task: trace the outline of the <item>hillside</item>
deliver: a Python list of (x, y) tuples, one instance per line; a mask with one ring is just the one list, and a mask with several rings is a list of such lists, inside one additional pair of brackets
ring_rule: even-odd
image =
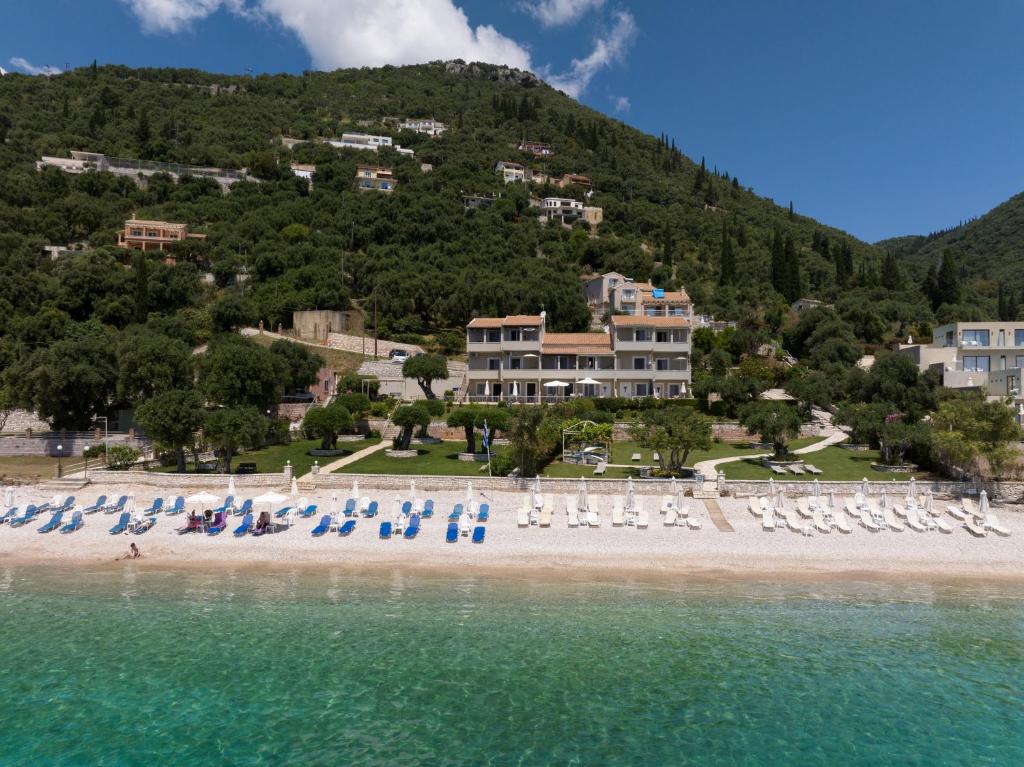
[[(837, 292), (836, 266), (809, 246), (821, 235), (850, 245), (855, 260), (876, 258), (870, 247), (755, 195), (733, 176), (700, 167), (674, 150), (672, 140), (649, 136), (587, 108), (529, 75), (498, 66), (439, 64), (244, 78), (181, 70), (82, 69), (54, 78), (5, 77), (0, 84), (0, 125), (9, 126), (0, 155), (0, 221), (13, 237), (6, 247), (34, 257), (40, 245), (85, 242), (108, 255), (122, 221), (134, 213), (140, 218), (183, 221), (210, 238), (190, 254), (200, 270), (213, 272), (222, 288), (241, 270), (250, 278), (248, 297), (257, 315), (270, 325), (288, 324), (292, 308), (345, 307), (351, 297), (377, 295), (384, 333), (461, 326), (471, 315), (547, 309), (556, 327), (576, 330), (588, 321), (577, 283), (580, 271), (614, 269), (670, 287), (684, 283), (700, 310), (730, 317), (785, 304), (771, 289), (770, 249), (775, 230), (792, 237), (802, 265), (799, 292), (831, 301)], [(42, 155), (66, 156), (75, 148), (123, 157), (238, 168), (244, 166), (265, 183), (237, 185), (224, 197), (209, 182), (153, 183), (147, 192), (110, 176), (72, 177), (50, 169), (38, 174), (32, 164)], [(556, 178), (567, 172), (587, 174), (596, 189), (589, 204), (604, 208), (604, 222), (596, 239), (536, 224), (526, 194), (582, 196), (583, 191), (504, 185), (494, 170), (496, 160), (524, 161)], [(379, 160), (395, 169), (399, 191), (388, 197), (356, 193), (352, 182), (356, 163), (378, 159), (369, 153), (308, 142), (285, 150), (279, 137), (333, 137), (352, 129), (388, 134), (417, 153), (412, 159), (382, 149)], [(386, 116), (432, 116), (451, 126), (440, 138), (387, 129), (377, 121)], [(733, 243), (738, 289), (717, 290), (723, 226)], [(486, 211), (463, 211), (462, 193), (502, 193), (505, 199)], [(46, 300), (37, 290), (21, 291), (11, 285), (0, 297), (31, 310)], [(555, 155), (540, 162), (516, 150), (523, 137), (552, 144)], [(288, 162), (316, 163), (318, 171), (312, 190), (287, 172)], [(44, 276), (58, 276), (61, 267), (42, 264)], [(434, 165), (432, 173), (420, 172), (421, 161)]]
[(1024, 283), (1024, 192), (1005, 202), (984, 215), (961, 226), (932, 235), (894, 238), (877, 244), (880, 249), (895, 253), (899, 259), (921, 273), (940, 261), (943, 252), (948, 249), (954, 253), (962, 270), (967, 277), (1001, 282), (1018, 291)]

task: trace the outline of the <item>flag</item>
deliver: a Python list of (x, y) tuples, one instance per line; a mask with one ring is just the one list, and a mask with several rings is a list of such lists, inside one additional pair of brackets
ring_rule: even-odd
[(490, 435), (486, 420), (485, 419), (483, 427), (483, 446), (485, 451), (489, 449)]

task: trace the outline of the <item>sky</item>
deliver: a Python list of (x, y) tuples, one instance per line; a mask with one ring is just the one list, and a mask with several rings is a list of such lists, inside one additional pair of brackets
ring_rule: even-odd
[(691, 157), (733, 175), (758, 193), (868, 241), (904, 234), (926, 234), (980, 215), (1024, 188), (1024, 0), (715, 0), (347, 0), (0, 0), (0, 68), (39, 75), (97, 61), (135, 66), (176, 66), (239, 74), (411, 63), (453, 58), (504, 63), (530, 69), (589, 106), (653, 134), (666, 133)]

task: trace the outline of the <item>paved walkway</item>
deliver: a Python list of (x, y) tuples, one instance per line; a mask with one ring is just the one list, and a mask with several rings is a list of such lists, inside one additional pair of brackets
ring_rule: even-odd
[[(383, 439), (380, 443), (363, 449), (352, 454), (334, 461), (320, 468), (319, 474), (328, 474), (377, 452), (390, 447), (393, 442), (389, 439)], [(299, 481), (310, 480), (314, 479), (316, 475), (310, 473), (298, 478)]]
[(736, 532), (724, 515), (717, 503), (714, 499), (704, 499), (702, 502), (707, 510), (709, 518), (720, 532)]

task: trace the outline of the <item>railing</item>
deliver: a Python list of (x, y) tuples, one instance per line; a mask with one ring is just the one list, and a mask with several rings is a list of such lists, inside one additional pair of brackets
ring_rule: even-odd
[(180, 176), (188, 175), (196, 177), (223, 178), (238, 180), (245, 180), (249, 178), (248, 174), (242, 171), (218, 168), (209, 168), (179, 163), (173, 163), (114, 157), (106, 157), (106, 166), (113, 168), (153, 172), (164, 172)]

